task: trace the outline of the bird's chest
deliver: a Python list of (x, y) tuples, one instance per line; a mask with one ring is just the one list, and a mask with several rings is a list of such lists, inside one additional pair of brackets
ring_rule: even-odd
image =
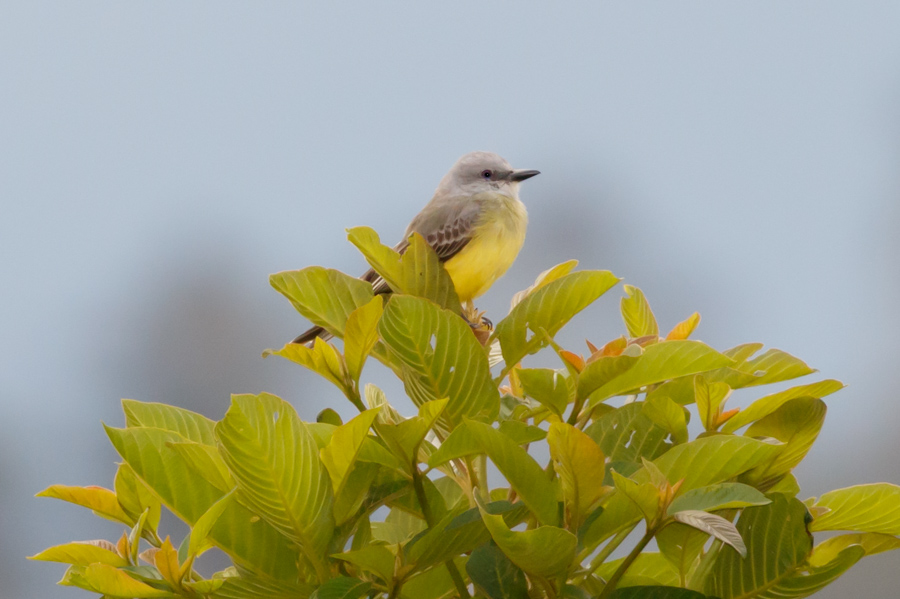
[(460, 299), (464, 301), (480, 296), (512, 265), (524, 241), (527, 224), (527, 214), (523, 205), (518, 200), (508, 199), (486, 211), (472, 239), (461, 252), (445, 264), (453, 281)]

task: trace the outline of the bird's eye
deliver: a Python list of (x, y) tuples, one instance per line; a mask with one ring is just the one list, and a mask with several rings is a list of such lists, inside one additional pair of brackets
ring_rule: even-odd
[(486, 170), (482, 171), (481, 176), (486, 179), (491, 179), (492, 175), (493, 174), (491, 170)]

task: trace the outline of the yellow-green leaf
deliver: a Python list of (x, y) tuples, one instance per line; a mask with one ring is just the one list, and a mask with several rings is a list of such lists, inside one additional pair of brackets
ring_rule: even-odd
[(233, 500), (235, 491), (233, 489), (215, 503), (199, 518), (191, 529), (188, 550), (189, 556), (198, 556), (213, 546), (213, 545), (208, 539), (211, 530), (224, 512), (230, 505)]
[(571, 516), (570, 529), (577, 530), (581, 523), (583, 515), (610, 489), (603, 485), (605, 464), (605, 458), (599, 446), (587, 435), (573, 426), (561, 422), (551, 423), (547, 437), (550, 454), (560, 478), (564, 497)]
[(319, 459), (319, 452), (314, 438), (290, 404), (272, 395), (262, 394), (258, 396), (236, 395), (225, 417), (215, 428), (223, 456), (237, 483), (242, 499), (261, 517), (290, 539), (299, 544), (305, 556), (315, 567), (321, 580), (327, 578), (324, 552), (330, 541), (334, 530), (332, 486), (326, 470)]
[(84, 487), (61, 485), (53, 485), (35, 495), (39, 497), (52, 497), (91, 509), (96, 514), (107, 519), (123, 523), (130, 526), (134, 524), (134, 520), (126, 514), (120, 505), (113, 491), (99, 486), (90, 486)]
[(822, 567), (835, 560), (842, 551), (851, 546), (858, 546), (862, 547), (866, 555), (871, 555), (900, 548), (900, 539), (895, 536), (881, 533), (856, 533), (852, 534), (846, 534), (830, 538), (815, 546), (808, 563), (814, 567)]
[(780, 392), (765, 396), (755, 401), (726, 422), (722, 427), (722, 431), (728, 433), (733, 432), (745, 425), (758, 420), (772, 413), (788, 401), (800, 397), (808, 397), (821, 398), (842, 389), (844, 385), (839, 381), (830, 379), (811, 384), (798, 386)]
[(276, 290), (290, 300), (295, 309), (315, 325), (323, 327), (331, 334), (339, 337), (343, 335), (349, 315), (357, 308), (370, 302), (373, 297), (373, 290), (370, 283), (332, 269), (328, 269), (318, 266), (312, 266), (301, 270), (280, 272), (270, 276), (270, 283)]
[(141, 599), (150, 599), (176, 596), (170, 591), (156, 588), (132, 578), (125, 572), (107, 564), (96, 563), (86, 566), (71, 566), (59, 584), (67, 586), (74, 586), (94, 592), (114, 597)]
[(188, 410), (165, 404), (124, 399), (122, 405), (125, 414), (127, 427), (151, 427), (176, 432), (188, 440), (213, 446), (215, 445), (214, 428), (215, 422), (206, 417)]
[(370, 545), (362, 549), (332, 555), (332, 557), (352, 564), (366, 571), (374, 573), (384, 582), (388, 582), (392, 581), (394, 573), (396, 557), (388, 548), (383, 545)]
[(639, 288), (625, 284), (624, 289), (627, 297), (621, 299), (621, 313), (630, 337), (635, 338), (651, 335), (658, 335), (659, 331), (657, 322), (643, 292)]
[(778, 481), (784, 475), (790, 472), (803, 459), (817, 437), (824, 422), (826, 407), (822, 400), (808, 397), (789, 400), (774, 412), (754, 424), (746, 431), (745, 436), (760, 438), (774, 438), (784, 443), (782, 450), (772, 462), (763, 465), (745, 474), (745, 478), (753, 484), (766, 487)]
[(302, 344), (289, 343), (279, 350), (266, 350), (265, 356), (276, 355), (302, 365), (328, 380), (346, 393), (350, 385), (348, 370), (343, 357), (333, 345), (317, 337), (314, 341), (312, 349)]
[(633, 366), (622, 374), (614, 378), (591, 394), (591, 405), (608, 398), (637, 390), (647, 385), (659, 383), (667, 380), (692, 374), (696, 374), (732, 365), (732, 360), (699, 341), (683, 340), (685, 341), (664, 341), (648, 346), (643, 352)]
[(416, 406), (420, 406), (426, 402), (445, 398), (449, 400), (438, 421), (448, 429), (459, 424), (464, 417), (493, 420), (499, 412), (499, 391), (491, 376), (485, 352), (464, 320), (451, 312), (442, 309), (430, 301), (412, 296), (394, 295), (389, 302), (378, 325), (379, 332), (390, 353), (401, 366), (401, 374), (407, 393)]
[(613, 469), (611, 473), (617, 491), (639, 509), (644, 519), (649, 523), (654, 521), (659, 513), (660, 503), (660, 490), (653, 484), (649, 482), (639, 483), (621, 475)]
[(575, 535), (563, 529), (553, 526), (542, 526), (535, 529), (519, 532), (511, 531), (501, 516), (488, 513), (479, 502), (479, 507), (484, 523), (495, 542), (509, 559), (527, 573), (544, 578), (554, 578), (565, 573), (574, 561), (577, 539)]
[(361, 446), (368, 435), (369, 430), (378, 413), (379, 409), (370, 409), (360, 414), (348, 422), (335, 429), (327, 446), (320, 451), (320, 457), (330, 476), (335, 496), (339, 495), (355, 462)]
[(375, 296), (369, 303), (359, 307), (350, 314), (347, 321), (344, 337), (344, 355), (349, 375), (354, 382), (358, 383), (361, 373), (367, 357), (378, 340), (377, 324), (383, 312), (383, 299), (379, 296)]
[(688, 439), (686, 410), (669, 398), (664, 396), (656, 396), (643, 402), (642, 413), (646, 416), (656, 425), (669, 432), (676, 443), (685, 443)]
[[(177, 433), (154, 428), (137, 428), (117, 429), (106, 426), (106, 432), (117, 451), (147, 486), (177, 517), (192, 525), (218, 500), (225, 494), (196, 473), (171, 446), (177, 443), (187, 443), (186, 439)], [(238, 502), (232, 502), (215, 524), (209, 536), (218, 547), (247, 568), (262, 575), (284, 580), (296, 579), (298, 555), (293, 545), (270, 525)]]
[(608, 271), (580, 271), (567, 274), (543, 286), (529, 294), (511, 310), (509, 315), (497, 324), (492, 337), (500, 340), (502, 355), (507, 365), (514, 365), (524, 357), (539, 350), (548, 344), (543, 332), (552, 337), (576, 314), (589, 305), (618, 282), (617, 278)]
[(577, 260), (573, 259), (557, 265), (540, 273), (533, 284), (524, 290), (516, 293), (511, 300), (510, 311), (527, 296), (550, 283), (572, 272), (578, 264)]
[(566, 379), (561, 373), (551, 369), (517, 369), (517, 375), (527, 396), (546, 406), (556, 414), (561, 416), (570, 400), (570, 394)]
[(868, 532), (900, 535), (900, 486), (886, 483), (876, 483), (850, 487), (829, 492), (824, 494), (812, 505), (818, 508), (827, 508), (827, 512), (816, 517), (810, 526), (810, 531), (843, 530), (861, 532)]
[(387, 283), (394, 293), (414, 296), (427, 299), (458, 314), (461, 312), (460, 302), (450, 277), (437, 255), (420, 234), (414, 232), (409, 239), (409, 244), (402, 256), (395, 250), (382, 244), (376, 232), (367, 227), (356, 227), (348, 230), (348, 238), (362, 253), (371, 266)]
[(504, 434), (486, 424), (469, 420), (456, 428), (436, 452), (429, 457), (429, 466), (436, 467), (454, 458), (481, 453), (486, 453), (519, 495), (523, 501), (542, 523), (554, 525), (558, 522), (557, 487), (533, 458), (521, 447)]
[(115, 546), (108, 542), (88, 541), (68, 543), (51, 547), (29, 558), (34, 560), (60, 562), (75, 565), (87, 566), (93, 563), (101, 563), (116, 567), (129, 566), (129, 562), (115, 551)]

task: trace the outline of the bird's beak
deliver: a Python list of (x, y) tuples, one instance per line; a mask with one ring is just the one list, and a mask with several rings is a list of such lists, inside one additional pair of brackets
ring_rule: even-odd
[(509, 176), (509, 180), (514, 182), (518, 182), (523, 181), (539, 174), (540, 174), (540, 171), (534, 170), (514, 170)]

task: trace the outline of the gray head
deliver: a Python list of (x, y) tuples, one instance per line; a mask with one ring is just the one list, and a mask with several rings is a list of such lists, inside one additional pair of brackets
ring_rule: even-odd
[(514, 169), (505, 159), (495, 153), (479, 151), (474, 151), (461, 157), (444, 177), (438, 187), (437, 194), (460, 195), (472, 195), (484, 192), (492, 192), (514, 197), (518, 197), (518, 184), (522, 181), (540, 173), (535, 170)]

